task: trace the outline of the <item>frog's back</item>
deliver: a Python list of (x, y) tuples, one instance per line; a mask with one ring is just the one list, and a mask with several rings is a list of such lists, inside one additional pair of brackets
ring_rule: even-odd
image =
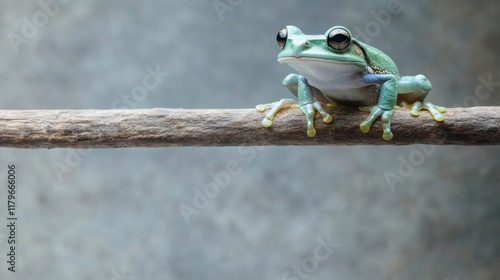
[(368, 66), (372, 69), (375, 74), (393, 74), (399, 78), (400, 76), (399, 72), (395, 63), (390, 57), (380, 50), (374, 47), (368, 45), (359, 41), (355, 40), (354, 43), (359, 45), (364, 52), (366, 57)]

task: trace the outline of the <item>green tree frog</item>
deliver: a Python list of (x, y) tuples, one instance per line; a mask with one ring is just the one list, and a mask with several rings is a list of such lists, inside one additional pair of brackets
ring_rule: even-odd
[(325, 123), (332, 122), (332, 117), (325, 111), (323, 106), (332, 106), (336, 104), (358, 106), (360, 110), (370, 112), (369, 116), (360, 125), (361, 132), (368, 132), (375, 119), (381, 118), (384, 140), (390, 140), (393, 136), (391, 129), (391, 120), (396, 104), (407, 107), (413, 116), (419, 116), (420, 109), (426, 109), (431, 113), (436, 121), (443, 121), (446, 108), (434, 105), (424, 100), (431, 88), (431, 83), (424, 75), (406, 76), (400, 76), (396, 65), (391, 58), (381, 51), (353, 38), (349, 30), (341, 26), (332, 27), (322, 35), (306, 35), (298, 28), (294, 26), (287, 26), (278, 33), (277, 41), (281, 51), (278, 56), (278, 62), (288, 65), (295, 69), (299, 74), (290, 74), (283, 81), (283, 85), (291, 91), (298, 99), (283, 99), (277, 102), (257, 105), (256, 109), (261, 112), (270, 109), (261, 123), (265, 127), (270, 127), (277, 112), (284, 107), (301, 108), (306, 117), (307, 125), (307, 135), (313, 137), (316, 133), (314, 126), (315, 111), (320, 113)]

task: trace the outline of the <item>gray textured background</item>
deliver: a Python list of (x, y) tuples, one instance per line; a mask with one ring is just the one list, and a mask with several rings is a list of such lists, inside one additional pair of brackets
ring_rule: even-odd
[[(0, 180), (5, 180), (8, 162), (16, 162), (19, 170), (18, 221), (18, 272), (14, 274), (6, 271), (6, 184), (0, 192), (0, 279), (284, 279), (301, 279), (287, 270), (308, 265), (310, 273), (301, 268), (303, 278), (322, 279), (496, 279), (500, 273), (500, 202), (499, 147), (425, 147), (432, 152), (421, 159), (422, 152), (418, 146), (394, 147), (321, 147), (201, 148), (126, 149), (81, 151), (60, 149), (48, 150), (0, 149)], [(442, 106), (500, 105), (500, 86), (474, 95), (482, 77), (499, 81), (500, 6), (497, 1), (401, 1), (402, 12), (391, 16), (385, 27), (376, 22), (373, 12), (382, 14), (390, 1), (250, 1), (218, 1), (234, 5), (219, 17), (211, 1), (68, 1), (24, 42), (15, 48), (10, 40), (14, 33), (23, 36), (23, 18), (32, 21), (43, 10), (37, 1), (0, 1), (0, 85), (2, 89), (2, 109), (108, 109), (122, 97), (130, 97), (132, 89), (141, 84), (149, 66), (169, 73), (168, 77), (130, 108), (245, 108), (291, 96), (280, 81), (293, 70), (274, 61), (279, 51), (275, 38), (277, 31), (289, 23), (298, 26), (306, 33), (322, 34), (334, 24), (369, 31), (369, 43), (385, 51), (396, 61), (403, 75), (425, 74), (434, 85), (428, 99)], [(235, 160), (241, 171), (196, 215), (190, 216), (188, 225), (179, 211), (180, 204), (192, 205), (193, 191), (213, 182), (210, 174), (222, 171)], [(312, 261), (319, 239), (337, 244), (326, 260)], [(414, 160), (410, 170), (397, 173), (402, 160)], [(384, 174), (404, 175), (391, 187)], [(55, 173), (54, 166), (67, 166), (66, 174)]]

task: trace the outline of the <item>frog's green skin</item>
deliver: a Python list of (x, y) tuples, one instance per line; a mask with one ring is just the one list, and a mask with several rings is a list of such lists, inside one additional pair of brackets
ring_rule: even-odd
[(375, 48), (356, 40), (346, 28), (340, 26), (332, 27), (324, 35), (305, 35), (301, 30), (294, 26), (288, 26), (277, 34), (278, 43), (282, 49), (278, 56), (279, 62), (290, 66), (301, 74), (289, 74), (283, 81), (283, 85), (289, 89), (298, 99), (283, 99), (277, 102), (258, 105), (257, 110), (262, 111), (270, 109), (262, 123), (265, 128), (271, 126), (274, 116), (281, 108), (289, 106), (300, 107), (306, 116), (307, 124), (307, 134), (312, 137), (316, 134), (314, 127), (314, 115), (317, 110), (323, 117), (323, 121), (327, 123), (332, 121), (332, 117), (323, 109), (323, 104), (337, 104), (359, 106), (361, 110), (369, 110), (370, 114), (366, 120), (359, 125), (363, 132), (368, 132), (373, 122), (380, 116), (383, 127), (383, 139), (390, 140), (393, 136), (390, 127), (392, 116), (397, 103), (410, 108), (411, 115), (418, 116), (421, 109), (426, 109), (434, 116), (435, 121), (443, 121), (442, 113), (447, 109), (423, 101), (431, 88), (431, 84), (425, 76), (421, 75), (401, 77), (393, 60), (381, 51)]

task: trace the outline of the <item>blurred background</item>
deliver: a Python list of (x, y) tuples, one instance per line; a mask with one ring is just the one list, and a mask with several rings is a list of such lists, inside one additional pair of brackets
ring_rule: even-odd
[[(0, 149), (0, 173), (6, 181), (7, 163), (16, 163), (18, 171), (16, 273), (7, 271), (7, 188), (1, 188), (0, 200), (0, 279), (437, 279), (496, 279), (500, 273), (500, 147), (418, 146), (359, 146), (355, 147), (305, 147), (145, 148), (78, 150), (67, 149), (37, 150)], [(220, 108), (251, 108), (258, 104), (291, 97), (280, 81), (293, 70), (275, 61), (279, 50), (275, 40), (277, 32), (286, 25), (296, 25), (306, 34), (322, 34), (333, 25), (345, 25), (355, 37), (386, 52), (394, 59), (403, 75), (425, 74), (434, 86), (427, 100), (447, 107), (500, 106), (499, 27), (499, 1), (393, 1), (269, 1), (227, 0), (205, 1), (99, 1), (43, 0), (39, 1), (1, 1), (0, 6), (0, 80), (3, 109)], [(152, 89), (141, 91), (143, 80), (152, 71), (160, 72)]]

